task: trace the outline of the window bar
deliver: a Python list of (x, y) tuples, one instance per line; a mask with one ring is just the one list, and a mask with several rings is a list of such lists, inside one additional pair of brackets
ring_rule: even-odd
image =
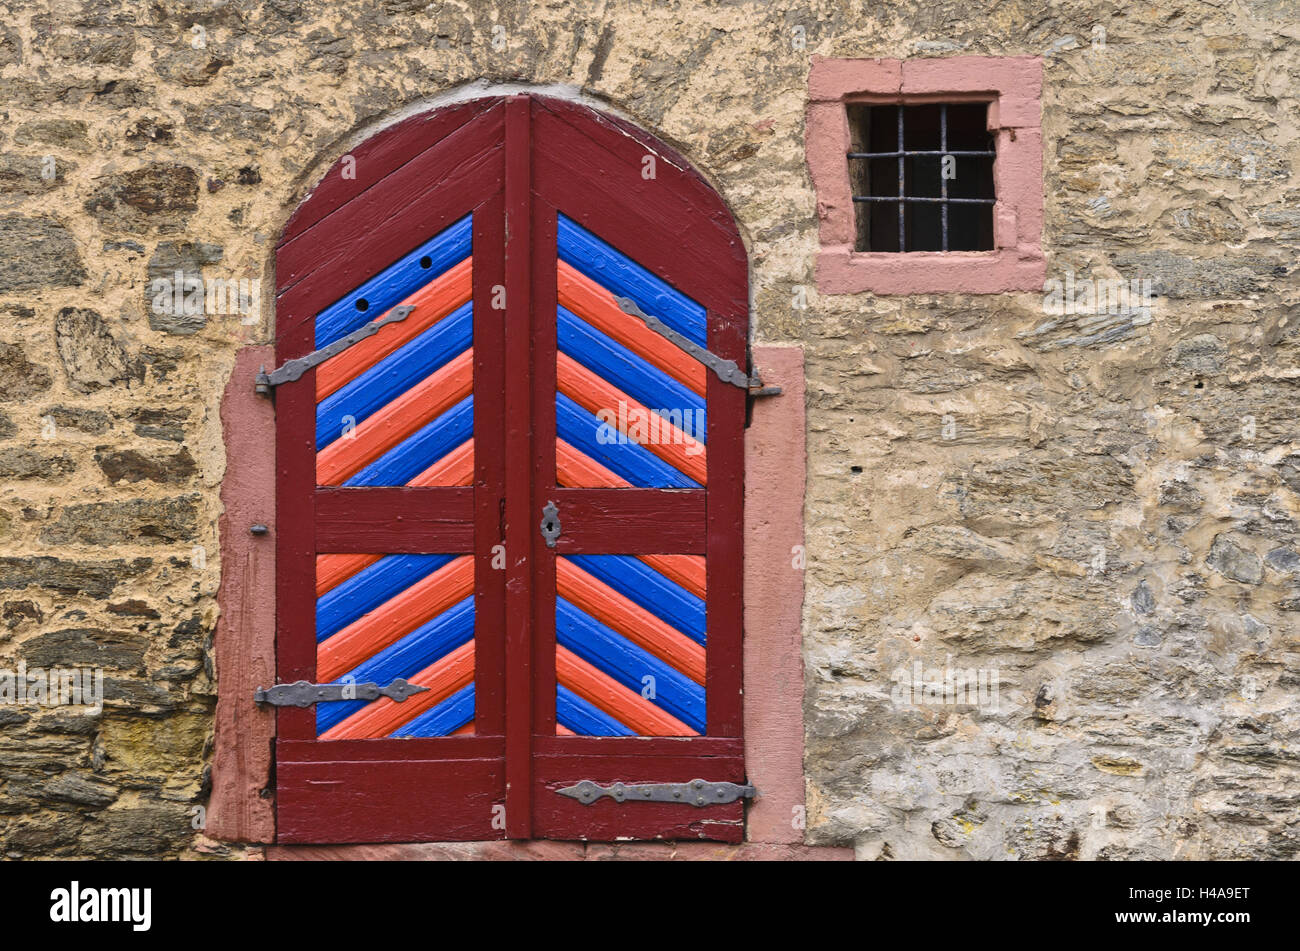
[(996, 199), (990, 198), (963, 198), (951, 197), (947, 198), (918, 196), (905, 196), (901, 198), (894, 196), (870, 196), (854, 195), (851, 199), (855, 202), (888, 202), (892, 203), (925, 202), (955, 204), (959, 203), (968, 204), (987, 204), (991, 205), (996, 203)]
[[(942, 250), (946, 253), (949, 249), (949, 211), (947, 178), (944, 173), (944, 160), (941, 156), (940, 163), (941, 195), (943, 200), (940, 206), (941, 212)], [(940, 133), (941, 137), (940, 146), (942, 152), (947, 149), (947, 103), (940, 104)]]
[(898, 221), (899, 253), (906, 252), (905, 241), (904, 213), (905, 205), (903, 199), (905, 195), (905, 166), (904, 143), (904, 108), (901, 103), (897, 108), (897, 137), (898, 159)]
[[(947, 103), (940, 103), (940, 149), (904, 149), (904, 105), (897, 106), (898, 143), (896, 151), (846, 152), (849, 160), (863, 160), (897, 158), (899, 163), (898, 176), (898, 194), (894, 196), (852, 195), (852, 202), (897, 202), (899, 219), (898, 226), (899, 252), (906, 251), (905, 204), (911, 202), (940, 203), (941, 211), (942, 250), (948, 251), (950, 247), (949, 220), (949, 204), (995, 205), (997, 199), (949, 197), (947, 180), (942, 177), (942, 156), (996, 158), (996, 150), (948, 150), (947, 145)], [(910, 196), (905, 194), (906, 158), (921, 156), (940, 156), (941, 197)]]
[(907, 150), (901, 152), (897, 151), (875, 152), (850, 152), (846, 153), (848, 159), (861, 159), (892, 158), (901, 155), (910, 156), (947, 155), (977, 157), (993, 157), (997, 154), (991, 150)]

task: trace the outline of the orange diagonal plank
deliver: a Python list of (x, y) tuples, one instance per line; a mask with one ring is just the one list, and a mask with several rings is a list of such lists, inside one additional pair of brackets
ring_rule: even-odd
[(603, 409), (620, 417), (619, 404), (625, 404), (628, 421), (643, 419), (647, 428), (654, 425), (658, 437), (639, 444), (664, 461), (702, 485), (707, 485), (707, 455), (704, 444), (658, 415), (652, 420), (650, 410), (564, 353), (557, 353), (557, 388), (593, 415), (599, 415)]
[(339, 485), (470, 394), (473, 386), (473, 351), (470, 347), (410, 389), (365, 419), (347, 435), (332, 442), (317, 454), (317, 485)]
[(557, 438), (556, 451), (557, 480), (560, 485), (566, 487), (627, 487), (631, 484), (615, 473), (561, 439)]
[(474, 440), (471, 438), (409, 481), (408, 486), (467, 486), (473, 484)]
[(319, 402), (450, 313), (470, 300), (472, 258), (466, 258), (397, 305), (411, 305), (416, 309), (403, 320), (384, 326), (380, 330), (326, 361), (316, 368), (316, 398)]
[(701, 599), (706, 598), (706, 563), (705, 556), (668, 554), (648, 554), (637, 557), (649, 566)]
[(325, 682), (333, 680), (446, 610), (473, 593), (473, 564), (471, 556), (462, 556), (422, 579), (320, 643), (317, 649), (317, 677)]
[(646, 736), (688, 736), (699, 734), (665, 711), (603, 673), (564, 647), (556, 646), (556, 669), (558, 682), (639, 734)]
[(474, 678), (474, 641), (470, 640), (409, 679), (412, 684), (429, 687), (428, 691), (412, 695), (400, 703), (383, 696), (319, 736), (323, 740), (373, 738), (388, 736), (399, 727), (431, 709), (469, 684)]
[(600, 581), (566, 558), (560, 557), (556, 562), (558, 594), (586, 613), (670, 665), (701, 685), (705, 684), (706, 664), (704, 647)]
[(648, 327), (640, 319), (625, 313), (619, 308), (612, 293), (599, 285), (564, 261), (559, 261), (557, 273), (558, 303), (571, 311), (698, 394), (705, 395), (707, 383), (707, 372), (704, 366), (668, 340)]
[(319, 597), (345, 580), (381, 558), (380, 554), (318, 554), (316, 560), (316, 596)]

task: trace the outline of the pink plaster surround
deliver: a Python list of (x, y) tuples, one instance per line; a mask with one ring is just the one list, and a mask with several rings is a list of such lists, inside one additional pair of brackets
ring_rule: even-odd
[[(622, 859), (727, 860), (853, 860), (853, 849), (803, 845), (804, 777), (803, 669), (801, 635), (803, 572), (796, 557), (803, 542), (805, 399), (802, 349), (788, 346), (755, 346), (752, 357), (765, 382), (783, 387), (783, 396), (757, 401), (746, 437), (745, 482), (745, 686), (744, 720), (747, 773), (760, 795), (747, 809), (746, 841), (738, 845), (649, 842), (605, 844), (575, 842), (509, 841), (370, 845), (274, 846), (266, 850), (267, 859), (558, 860)], [(216, 839), (254, 843), (274, 843), (272, 756), (274, 716), (253, 704), (253, 690), (273, 683), (275, 614), (274, 513), (274, 412), (270, 400), (254, 395), (253, 378), (259, 366), (274, 361), (271, 347), (259, 346), (241, 350), (221, 405), (228, 461), (221, 494), (226, 509), (221, 521), (222, 578), (216, 639), (218, 698), (212, 789), (206, 833)], [(253, 536), (248, 527), (257, 522), (270, 526), (270, 534)]]
[[(218, 691), (211, 790), (204, 832), (217, 839), (256, 843), (272, 843), (275, 829), (271, 786), (274, 713), (253, 703), (253, 690), (274, 683), (275, 581), (275, 419), (272, 401), (254, 394), (254, 381), (260, 365), (274, 366), (273, 346), (249, 346), (237, 353), (235, 366), (223, 396), (221, 415), (227, 460), (221, 493), (224, 511), (219, 522), (222, 576), (218, 594), (219, 609), (214, 645)], [(271, 532), (256, 536), (249, 530), (253, 524), (267, 525)]]
[[(1042, 62), (1040, 57), (959, 57), (904, 60), (814, 58), (810, 71), (805, 153), (816, 193), (820, 246), (816, 266), (818, 291), (827, 294), (859, 293), (896, 294), (955, 292), (982, 293), (1041, 290), (1045, 274), (1041, 237), (1043, 219), (1041, 117)], [(966, 100), (988, 100), (988, 128), (996, 135), (994, 231), (995, 250), (983, 252), (855, 252), (855, 225), (847, 158), (851, 140), (846, 105), (853, 102), (905, 103)]]

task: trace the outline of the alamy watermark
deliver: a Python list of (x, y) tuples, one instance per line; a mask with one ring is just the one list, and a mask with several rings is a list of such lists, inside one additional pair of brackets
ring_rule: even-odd
[(129, 923), (136, 932), (149, 931), (151, 926), (152, 889), (147, 887), (98, 888), (81, 886), (79, 881), (73, 880), (68, 888), (56, 888), (50, 892), (51, 905), (49, 915), (51, 921), (58, 923)]
[(639, 406), (629, 407), (625, 401), (620, 401), (617, 408), (600, 408), (595, 415), (601, 424), (596, 433), (597, 441), (603, 445), (635, 443), (641, 445), (681, 444), (686, 447), (684, 451), (689, 457), (705, 452), (706, 418), (704, 410), (686, 409), (662, 409), (651, 411)]
[(942, 667), (923, 667), (921, 661), (915, 661), (911, 668), (900, 666), (890, 676), (894, 684), (890, 694), (894, 706), (941, 705), (970, 705), (996, 710), (998, 705), (999, 668), (953, 668), (950, 654)]
[(151, 307), (155, 314), (174, 316), (240, 316), (243, 324), (255, 324), (260, 320), (261, 300), (260, 278), (203, 278), (192, 274), (188, 276), (181, 270), (176, 270), (172, 278), (155, 278), (150, 283)]
[(67, 705), (89, 707), (93, 713), (101, 713), (103, 706), (103, 685), (104, 673), (102, 668), (72, 668), (28, 669), (24, 661), (19, 661), (16, 670), (0, 669), (0, 704), (59, 706)]
[(1064, 279), (1052, 278), (1044, 282), (1043, 310), (1045, 314), (1056, 316), (1068, 314), (1098, 315), (1103, 314), (1132, 314), (1149, 321), (1152, 313), (1154, 298), (1153, 282), (1150, 278), (1118, 279), (1076, 279), (1074, 269), (1066, 268)]

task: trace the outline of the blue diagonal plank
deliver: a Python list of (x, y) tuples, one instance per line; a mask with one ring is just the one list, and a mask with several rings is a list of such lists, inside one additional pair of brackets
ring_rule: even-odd
[(577, 734), (587, 736), (630, 736), (637, 735), (634, 731), (567, 688), (557, 684), (557, 722)]
[[(644, 447), (632, 441), (617, 442), (618, 432), (613, 426), (603, 423), (592, 414), (562, 393), (556, 393), (557, 436), (575, 448), (619, 475), (636, 487), (659, 488), (665, 487), (700, 488), (700, 484), (662, 460)], [(600, 442), (601, 427), (609, 442)]]
[(344, 482), (344, 486), (402, 486), (473, 436), (473, 399), (471, 395), (439, 416)]
[(706, 618), (704, 601), (651, 568), (638, 558), (624, 555), (571, 555), (569, 560), (703, 646), (706, 642)]
[(557, 337), (560, 350), (652, 411), (669, 410), (692, 410), (692, 417), (701, 421), (695, 429), (701, 442), (706, 442), (707, 430), (704, 399), (641, 357), (564, 308), (560, 306), (557, 310)]
[[(356, 683), (374, 682), (382, 687), (397, 677), (410, 678), (473, 637), (474, 619), (474, 599), (471, 595), (396, 642), (360, 664), (333, 682), (345, 682), (349, 676)], [(335, 701), (317, 704), (317, 736), (365, 706), (369, 701)]]
[(556, 598), (556, 642), (638, 694), (645, 688), (644, 676), (653, 676), (655, 696), (650, 701), (701, 733), (705, 732), (705, 688), (686, 677), (647, 651), (617, 633), (564, 599)]
[(706, 313), (705, 308), (567, 217), (560, 215), (558, 219), (557, 249), (560, 257), (617, 296), (631, 297), (644, 312), (660, 319), (666, 324), (700, 346), (706, 346)]
[(350, 416), (354, 426), (411, 388), (468, 348), (472, 340), (472, 303), (466, 303), (327, 397), (318, 404), (316, 415), (316, 447), (318, 452), (343, 435), (345, 420)]
[(437, 554), (404, 554), (385, 556), (342, 582), (316, 600), (316, 641), (322, 641), (428, 575), (450, 562), (456, 556)]
[[(471, 254), (472, 216), (466, 216), (379, 273), (317, 315), (315, 323), (315, 347), (323, 347), (376, 318)], [(358, 302), (365, 300), (364, 309), (359, 309)]]
[(420, 737), (445, 736), (464, 726), (475, 718), (475, 684), (471, 683), (466, 686), (419, 716), (404, 724), (390, 735), (394, 737)]

